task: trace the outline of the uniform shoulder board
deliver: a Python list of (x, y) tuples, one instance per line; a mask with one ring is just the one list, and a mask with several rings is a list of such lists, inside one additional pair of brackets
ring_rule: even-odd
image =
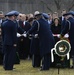
[(38, 24), (38, 28), (37, 31), (39, 31), (40, 27), (40, 23), (36, 20), (37, 24)]
[(71, 27), (71, 22), (68, 20), (67, 21), (69, 24), (69, 31)]

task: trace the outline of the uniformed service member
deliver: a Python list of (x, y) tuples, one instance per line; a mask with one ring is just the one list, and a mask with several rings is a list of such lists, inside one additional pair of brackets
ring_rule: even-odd
[(3, 41), (2, 39), (3, 43), (3, 51), (4, 55), (3, 62), (3, 68), (6, 70), (13, 70), (13, 65), (14, 67), (16, 53), (17, 41), (17, 31), (21, 33), (21, 34), (25, 32), (21, 29), (20, 30), (20, 26), (19, 28), (18, 25), (16, 21), (16, 19), (19, 13), (16, 11), (12, 11), (8, 13), (4, 16), (7, 16), (8, 18), (8, 20), (4, 21), (2, 25), (2, 35)]
[[(42, 58), (42, 66), (40, 70), (42, 71), (45, 70), (49, 70), (50, 66), (50, 58), (51, 60), (50, 55), (51, 50), (54, 46), (54, 39), (52, 33), (50, 29), (50, 27), (47, 21), (43, 18), (41, 13), (37, 12), (39, 13), (36, 13), (36, 16), (37, 20), (39, 23), (40, 24), (38, 33), (39, 39), (40, 53), (40, 54)], [(37, 31), (38, 29), (38, 23), (35, 22), (31, 29), (27, 32), (27, 36), (28, 35), (32, 33)]]
[(3, 59), (2, 46), (2, 37), (1, 32), (2, 34), (1, 26), (4, 20), (4, 15), (2, 11), (0, 11), (0, 63), (2, 66)]
[[(32, 65), (34, 68), (41, 67), (40, 64), (41, 66), (41, 59), (40, 52), (39, 43), (38, 30), (37, 31), (32, 33), (31, 35), (32, 35), (30, 47), (30, 52), (32, 56)], [(35, 19), (31, 22), (33, 22), (31, 26), (35, 24), (35, 23), (39, 23), (38, 22), (36, 19), (36, 17), (34, 17)], [(35, 13), (37, 12), (36, 10)], [(35, 16), (35, 15), (34, 14), (34, 16)]]
[(72, 59), (73, 57), (73, 66), (72, 66), (74, 69), (74, 33), (73, 35), (74, 29), (74, 16), (73, 18), (74, 14), (74, 13), (71, 12), (71, 11), (63, 15), (66, 16), (66, 22), (64, 27), (61, 33), (61, 38), (63, 38), (63, 36), (67, 33), (69, 33), (69, 38), (71, 46), (71, 55), (70, 53), (71, 57)]

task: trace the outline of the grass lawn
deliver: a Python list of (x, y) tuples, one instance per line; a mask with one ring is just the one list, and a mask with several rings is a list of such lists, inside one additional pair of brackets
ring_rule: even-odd
[(16, 69), (12, 71), (6, 71), (4, 70), (2, 64), (0, 67), (0, 75), (70, 75), (74, 75), (74, 69), (67, 69), (69, 68), (63, 69), (59, 69), (59, 74), (58, 73), (58, 69), (56, 68), (50, 68), (50, 70), (46, 71), (40, 71), (39, 68), (33, 68), (32, 65), (31, 60), (21, 60), (20, 64), (18, 64), (14, 66)]

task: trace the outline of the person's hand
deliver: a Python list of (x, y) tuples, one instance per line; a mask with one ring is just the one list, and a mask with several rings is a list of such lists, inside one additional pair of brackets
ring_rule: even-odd
[(38, 36), (38, 34), (35, 34), (35, 38), (39, 37)]
[(27, 37), (27, 35), (26, 34), (22, 34), (22, 36)]
[(17, 33), (17, 37), (21, 37), (21, 34)]

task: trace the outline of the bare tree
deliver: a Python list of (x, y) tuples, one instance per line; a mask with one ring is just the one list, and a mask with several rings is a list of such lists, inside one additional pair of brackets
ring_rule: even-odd
[(61, 8), (61, 0), (54, 0), (55, 4), (57, 8), (57, 10), (60, 10)]
[[(74, 0), (54, 0), (50, 1), (52, 0), (47, 1), (41, 0), (41, 4), (42, 2), (50, 12), (53, 12), (55, 8), (57, 13), (58, 11), (59, 15), (61, 12), (59, 12), (63, 9), (61, 8), (68, 10), (66, 11), (70, 11), (74, 6)], [(48, 6), (48, 2), (51, 2), (51, 5), (54, 1), (54, 9), (51, 7), (50, 6), (49, 4)]]
[(43, 1), (45, 0), (41, 0), (40, 2), (45, 5), (47, 9), (51, 12), (53, 12), (53, 10), (48, 6), (46, 2)]
[(74, 0), (69, 0), (68, 2), (68, 6), (67, 7), (69, 12), (74, 6)]
[(60, 15), (61, 5), (61, 1), (63, 0), (54, 0), (55, 6), (56, 4), (57, 11)]

